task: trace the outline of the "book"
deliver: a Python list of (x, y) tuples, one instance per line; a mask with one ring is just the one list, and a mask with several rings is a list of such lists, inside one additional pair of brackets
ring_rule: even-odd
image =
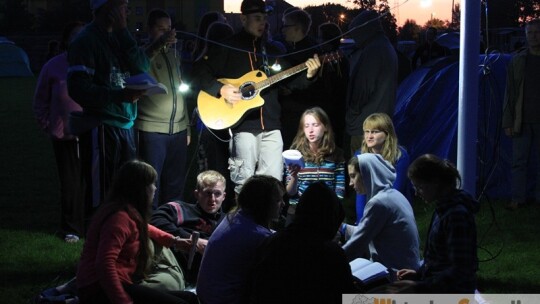
[(385, 266), (378, 262), (373, 262), (369, 260), (361, 258), (357, 258), (349, 263), (351, 268), (352, 274), (361, 281), (365, 284), (377, 281), (381, 279), (387, 279), (390, 273)]
[(147, 73), (142, 73), (130, 77), (124, 80), (125, 82), (124, 84), (126, 88), (137, 90), (145, 90), (144, 95), (150, 96), (156, 94), (168, 94), (167, 87), (163, 84), (158, 82), (151, 76)]
[(304, 168), (305, 165), (303, 157), (301, 153), (297, 150), (292, 149), (290, 150), (283, 151), (282, 155), (283, 157), (284, 163), (288, 166), (297, 165), (301, 167), (299, 168)]

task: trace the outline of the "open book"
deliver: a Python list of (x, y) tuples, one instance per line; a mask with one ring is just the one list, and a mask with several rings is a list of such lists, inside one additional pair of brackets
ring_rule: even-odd
[(285, 165), (289, 166), (290, 165), (297, 165), (301, 167), (299, 168), (304, 168), (305, 165), (303, 157), (300, 151), (292, 149), (291, 150), (287, 150), (282, 153), (283, 158)]
[(369, 260), (361, 258), (357, 258), (349, 263), (351, 268), (352, 274), (361, 281), (365, 284), (377, 281), (381, 279), (387, 279), (389, 275), (389, 271), (385, 266), (378, 262), (373, 262)]
[(156, 94), (168, 94), (167, 87), (163, 84), (156, 81), (153, 77), (146, 73), (142, 73), (130, 77), (124, 80), (125, 82), (125, 87), (130, 89), (141, 90), (146, 90), (144, 95), (150, 96)]

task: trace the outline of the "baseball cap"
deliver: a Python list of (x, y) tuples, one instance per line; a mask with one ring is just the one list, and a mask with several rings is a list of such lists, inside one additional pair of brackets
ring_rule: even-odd
[(90, 6), (93, 11), (94, 11), (100, 7), (108, 1), (109, 0), (90, 0)]
[(267, 6), (263, 0), (244, 0), (241, 5), (241, 12), (244, 16), (245, 15), (256, 13), (270, 14), (274, 11), (272, 6)]

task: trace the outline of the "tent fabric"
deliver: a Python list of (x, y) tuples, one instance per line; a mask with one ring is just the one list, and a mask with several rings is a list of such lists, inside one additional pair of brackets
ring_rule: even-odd
[(29, 60), (28, 56), (24, 50), (17, 46), (12, 42), (8, 40), (3, 37), (0, 37), (0, 58), (0, 77), (25, 77), (34, 76), (30, 68)]
[[(398, 88), (396, 108), (393, 118), (400, 144), (406, 148), (412, 161), (421, 155), (427, 153), (432, 153), (456, 163), (458, 118), (459, 66), (458, 57), (452, 56), (436, 60), (417, 69), (404, 80)], [(492, 55), (479, 55), (478, 73), (479, 81), (478, 113), (477, 178), (477, 194), (486, 194), (492, 198), (510, 198), (511, 164), (511, 141), (502, 132), (501, 123), (506, 76), (506, 67), (511, 55), (494, 54)], [(411, 186), (408, 191), (413, 191)]]

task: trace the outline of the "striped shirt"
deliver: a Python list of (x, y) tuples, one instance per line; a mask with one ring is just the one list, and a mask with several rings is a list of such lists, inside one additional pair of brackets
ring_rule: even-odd
[[(298, 172), (297, 193), (288, 200), (291, 205), (296, 205), (300, 197), (303, 193), (312, 183), (320, 181), (325, 183), (329, 187), (334, 190), (339, 199), (343, 199), (345, 190), (345, 162), (343, 161), (337, 163), (333, 161), (324, 160), (320, 165), (312, 162), (306, 162), (304, 167)], [(292, 178), (290, 174), (286, 169), (286, 183), (288, 184)]]

